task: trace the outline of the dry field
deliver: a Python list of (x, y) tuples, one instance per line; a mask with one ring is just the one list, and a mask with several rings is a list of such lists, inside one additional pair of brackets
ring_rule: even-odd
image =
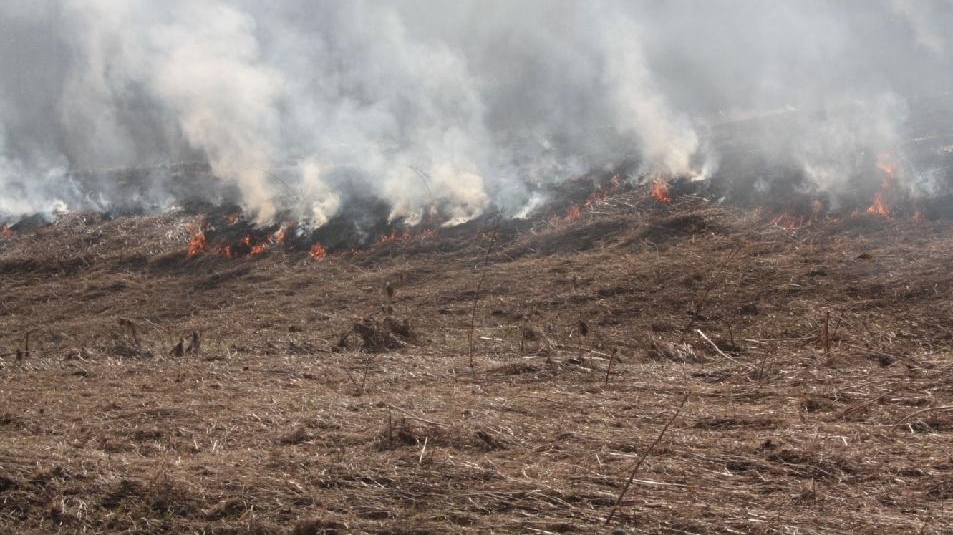
[[(592, 532), (729, 533), (944, 532), (953, 524), (953, 276), (953, 222), (891, 219), (866, 214), (819, 220), (794, 231), (777, 227), (769, 216), (686, 196), (667, 206), (634, 191), (599, 200), (575, 221), (483, 222), (315, 261), (304, 251), (271, 250), (256, 258), (186, 257), (192, 215), (108, 218), (74, 214), (38, 230), (0, 239), (0, 533), (329, 533)], [(632, 483), (612, 513), (628, 478)]]

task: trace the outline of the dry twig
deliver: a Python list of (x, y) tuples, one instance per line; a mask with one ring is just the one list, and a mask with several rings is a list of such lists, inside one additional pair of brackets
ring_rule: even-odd
[(738, 365), (746, 368), (750, 370), (752, 367), (733, 358), (725, 353), (703, 332), (701, 330), (696, 328), (695, 331), (701, 338), (711, 345), (718, 355)]
[(613, 507), (606, 519), (604, 524), (608, 525), (612, 520), (619, 508), (638, 471), (646, 459), (660, 442), (668, 429), (678, 416), (688, 399), (688, 395), (686, 395), (671, 418), (666, 423), (653, 443), (643, 453), (639, 458), (634, 466)]
[(890, 427), (890, 431), (891, 431), (906, 422), (910, 419), (917, 415), (929, 412), (938, 411), (953, 411), (953, 405), (943, 406), (933, 407), (922, 409), (915, 411), (905, 416), (899, 420)]

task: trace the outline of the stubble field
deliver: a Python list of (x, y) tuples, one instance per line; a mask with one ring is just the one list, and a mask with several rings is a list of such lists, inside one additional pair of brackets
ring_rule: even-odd
[(273, 533), (647, 532), (708, 533), (944, 532), (953, 522), (953, 344), (950, 266), (953, 262), (953, 222), (892, 219), (865, 214), (818, 219), (795, 230), (782, 229), (761, 212), (721, 206), (691, 195), (666, 205), (633, 190), (592, 203), (577, 219), (560, 216), (519, 223), (486, 219), (453, 229), (392, 240), (316, 261), (305, 252), (274, 248), (257, 257), (186, 256), (193, 214), (107, 218), (93, 214), (64, 216), (52, 225), (0, 240), (0, 531), (8, 533)]

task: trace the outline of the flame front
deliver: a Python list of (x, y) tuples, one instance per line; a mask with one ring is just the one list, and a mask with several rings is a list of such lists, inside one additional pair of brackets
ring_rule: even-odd
[(273, 234), (272, 239), (273, 242), (280, 245), (284, 245), (286, 240), (288, 230), (291, 225), (290, 223), (281, 227)]
[(188, 257), (193, 258), (205, 252), (207, 248), (206, 238), (204, 232), (200, 230), (196, 230), (191, 237), (188, 250)]
[(413, 237), (411, 232), (407, 229), (400, 231), (395, 228), (388, 233), (384, 235), (378, 240), (377, 245), (381, 245), (398, 241), (408, 241)]
[(890, 152), (878, 154), (876, 166), (884, 173), (884, 179), (880, 189), (874, 196), (872, 203), (867, 209), (867, 213), (884, 217), (891, 218), (893, 214), (887, 202), (887, 198), (897, 190), (898, 182), (898, 166), (894, 159), (894, 155)]
[(581, 216), (581, 208), (577, 205), (572, 205), (565, 214), (562, 219), (563, 222), (571, 223), (579, 220)]
[(889, 209), (884, 201), (884, 197), (882, 192), (877, 192), (874, 197), (873, 203), (867, 210), (868, 213), (889, 218), (893, 215), (890, 209)]
[(651, 191), (652, 197), (661, 202), (666, 203), (671, 203), (672, 199), (669, 192), (668, 184), (662, 178), (657, 178), (652, 181)]
[(318, 242), (314, 242), (316, 243), (310, 249), (309, 255), (313, 260), (318, 261), (323, 260), (327, 255), (327, 249)]

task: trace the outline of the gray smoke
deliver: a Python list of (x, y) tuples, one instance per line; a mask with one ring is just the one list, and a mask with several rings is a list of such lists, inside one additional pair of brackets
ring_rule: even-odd
[[(109, 180), (77, 184), (72, 172), (202, 161), (240, 193), (242, 203), (264, 224), (283, 211), (320, 227), (357, 192), (387, 200), (394, 216), (418, 220), (437, 210), (452, 223), (473, 218), (494, 205), (514, 214), (526, 208), (536, 186), (625, 160), (637, 162), (635, 177), (709, 177), (726, 155), (717, 135), (725, 126), (753, 120), (753, 146), (764, 159), (797, 169), (811, 189), (836, 196), (846, 194), (865, 177), (872, 155), (890, 151), (902, 160), (911, 135), (911, 111), (923, 98), (953, 92), (949, 29), (953, 24), (953, 0), (775, 0), (572, 1), (568, 0), (427, 0), (334, 2), (243, 0), (4, 0), (0, 14), (0, 216), (68, 209), (105, 209), (120, 202)], [(914, 194), (936, 192), (941, 176), (914, 162), (906, 166), (905, 186)], [(171, 178), (157, 176), (140, 201), (151, 208), (166, 208), (177, 200), (164, 186)], [(950, 136), (948, 127), (930, 136)]]

